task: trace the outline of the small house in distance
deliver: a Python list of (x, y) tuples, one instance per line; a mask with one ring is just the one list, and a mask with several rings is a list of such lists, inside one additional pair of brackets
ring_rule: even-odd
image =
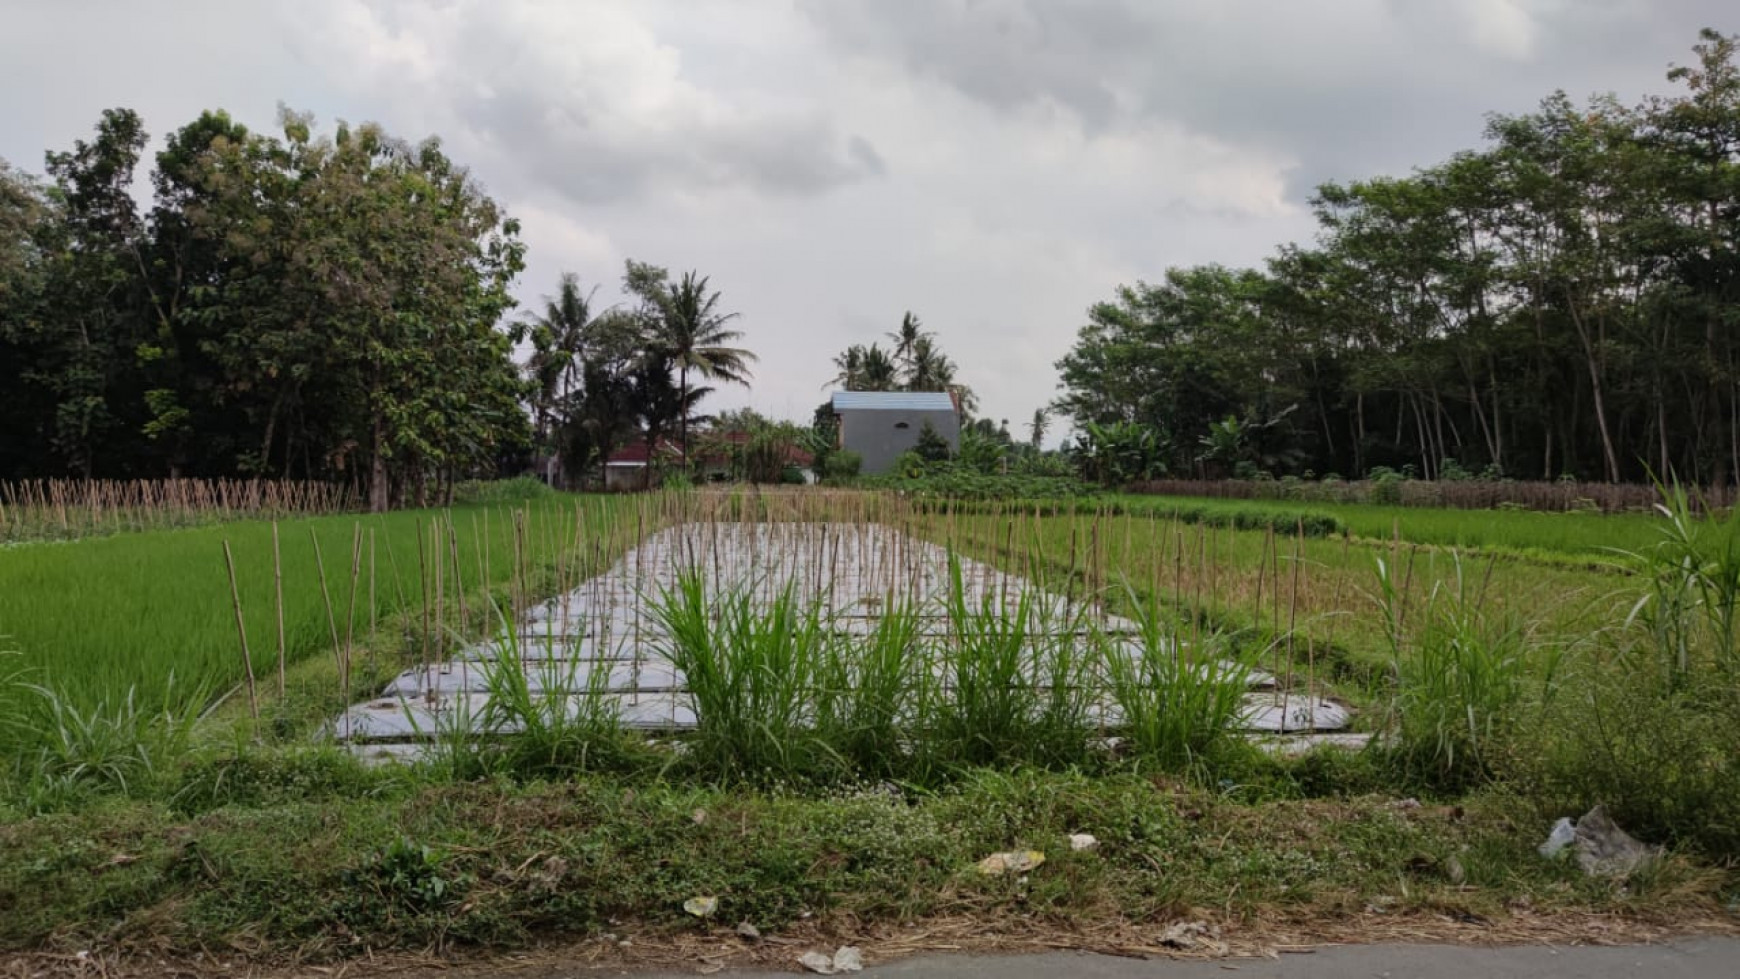
[(947, 441), (952, 452), (958, 448), (960, 429), (959, 413), (953, 397), (949, 392), (849, 392), (834, 392), (831, 402), (832, 410), (839, 420), (840, 447), (862, 456), (862, 473), (875, 474), (889, 471), (899, 455), (913, 449), (926, 422)]

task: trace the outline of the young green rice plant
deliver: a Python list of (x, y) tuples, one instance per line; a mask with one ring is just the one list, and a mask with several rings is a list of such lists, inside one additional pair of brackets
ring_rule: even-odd
[(663, 652), (685, 679), (697, 720), (688, 755), (702, 770), (724, 778), (804, 780), (838, 773), (843, 760), (827, 743), (816, 719), (830, 710), (818, 710), (816, 700), (833, 636), (817, 602), (802, 603), (789, 582), (762, 602), (753, 583), (736, 584), (710, 600), (701, 572), (691, 569), (680, 574), (674, 588), (663, 588), (651, 604), (651, 615), (664, 628)]
[(1118, 733), (1129, 740), (1138, 758), (1175, 773), (1189, 770), (1237, 739), (1237, 729), (1252, 669), (1252, 655), (1241, 653), (1218, 632), (1201, 636), (1190, 649), (1174, 615), (1165, 610), (1157, 597), (1142, 599), (1126, 580), (1124, 587), (1128, 608), (1137, 627), (1135, 636), (1126, 637), (1097, 632), (1101, 663), (1118, 716)]
[(1401, 604), (1389, 564), (1377, 560), (1378, 602), (1387, 627), (1395, 683), (1394, 712), (1397, 757), (1409, 774), (1446, 789), (1461, 789), (1490, 777), (1495, 756), (1506, 748), (1531, 685), (1539, 682), (1542, 700), (1549, 699), (1556, 686), (1560, 647), (1538, 641), (1519, 615), (1486, 612), (1465, 581), (1460, 560), (1455, 560), (1453, 578), (1434, 583), (1422, 608), (1406, 609)]
[(968, 598), (959, 557), (949, 555), (949, 587), (944, 602), (949, 634), (939, 647), (941, 688), (926, 706), (927, 729), (935, 735), (931, 747), (941, 761), (970, 766), (1031, 762), (1051, 765), (1071, 763), (1083, 758), (1089, 722), (1090, 645), (1081, 641), (1077, 613), (1057, 612), (1027, 588), (1012, 596), (987, 591), (975, 602)]

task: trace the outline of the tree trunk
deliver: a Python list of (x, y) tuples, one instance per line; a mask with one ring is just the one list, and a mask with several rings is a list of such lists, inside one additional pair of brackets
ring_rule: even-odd
[(370, 485), (370, 507), (372, 512), (383, 513), (389, 509), (389, 482), (384, 447), (385, 439), (384, 420), (378, 416), (374, 419)]
[(688, 434), (689, 406), (687, 396), (687, 381), (688, 367), (684, 366), (680, 371), (680, 399), (679, 403), (680, 421), (680, 432), (683, 468), (685, 475), (689, 472), (689, 449)]
[(1586, 367), (1589, 375), (1594, 414), (1602, 449), (1607, 481), (1613, 483), (1619, 482), (1619, 469), (1607, 418), (1599, 352), (1574, 301), (1569, 306), (1572, 320), (1584, 350)]

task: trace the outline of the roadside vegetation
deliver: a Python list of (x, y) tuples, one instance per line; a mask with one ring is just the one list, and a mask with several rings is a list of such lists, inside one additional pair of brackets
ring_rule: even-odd
[[(1740, 779), (1725, 735), (1740, 721), (1735, 681), (1736, 521), (1700, 516), (1686, 497), (1671, 496), (1652, 544), (1615, 556), (1624, 572), (1493, 559), (1482, 551), (1174, 520), (1156, 511), (926, 503), (880, 493), (703, 490), (613, 500), (563, 496), (388, 517), (396, 554), (432, 531), (446, 543), (441, 585), (432, 562), (402, 578), (406, 601), (378, 607), (375, 638), (335, 656), (311, 552), (294, 561), (296, 662), (281, 701), (263, 669), (257, 722), (238, 693), (200, 721), (209, 702), (149, 698), (150, 689), (42, 684), (39, 632), (22, 637), (5, 617), (13, 695), (38, 703), (31, 731), (13, 733), (0, 804), (0, 946), (192, 949), (244, 942), (253, 954), (331, 957), (623, 933), (674, 940), (747, 921), (766, 932), (849, 934), (901, 921), (966, 914), (1098, 934), (1205, 916), (1253, 935), (1278, 916), (1330, 928), (1371, 908), (1429, 929), (1446, 918), (1486, 923), (1497, 935), (1526, 906), (1530, 920), (1612, 915), (1626, 927), (1719, 926), (1738, 886)], [(500, 628), (503, 615), (571, 584), (657, 528), (680, 519), (885, 523), (1038, 580), (1071, 602), (1064, 610), (969, 601), (958, 586), (939, 610), (893, 604), (870, 634), (846, 636), (793, 594), (704, 601), (697, 579), (647, 601), (671, 628), (700, 725), (673, 743), (556, 702), (525, 681), (511, 644), (502, 647), (490, 684), (497, 710), (528, 733), (509, 739), (449, 737), (427, 762), (371, 767), (310, 737), (351, 696), (395, 670)], [(106, 649), (149, 648), (152, 678), (202, 671), (238, 683), (239, 655), (220, 548), (226, 533), (245, 571), (241, 603), (255, 650), (272, 647), (270, 523), (242, 523), (31, 547), (33, 602), (64, 600), (65, 581), (109, 565), (131, 580), (169, 568), (121, 559), (126, 545), (172, 557), (192, 609), (178, 627), (206, 637), (211, 659), (183, 659), (148, 611), (174, 605), (164, 595), (103, 622)], [(1287, 687), (1354, 707), (1369, 748), (1276, 757), (1233, 735), (1232, 700), (1247, 669), (1271, 672)], [(1557, 817), (1605, 804), (1619, 823), (1670, 855), (1651, 869), (1618, 881), (1533, 851)], [(316, 530), (337, 609), (340, 651), (359, 521), (341, 516), (279, 523)], [(975, 868), (986, 854), (1030, 847), (1048, 862), (1023, 877), (986, 877)], [(1135, 645), (1116, 644), (1070, 617), (1094, 608), (1132, 617)], [(1121, 710), (1115, 730), (1088, 716), (1082, 686), (1102, 685)], [(716, 917), (697, 919), (682, 909), (692, 896), (718, 899)], [(477, 576), (482, 527), (490, 529), (489, 573)], [(919, 626), (922, 614), (948, 623), (940, 643)], [(1097, 848), (1076, 852), (1065, 838), (1089, 833)], [(64, 617), (46, 634), (90, 633)]]

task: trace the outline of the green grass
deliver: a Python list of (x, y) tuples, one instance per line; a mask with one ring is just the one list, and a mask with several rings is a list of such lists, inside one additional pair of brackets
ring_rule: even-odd
[[(142, 709), (196, 710), (242, 683), (244, 670), (223, 550), (227, 540), (235, 557), (238, 590), (259, 689), (277, 690), (277, 636), (272, 525), (266, 521), (247, 522), (0, 548), (0, 632), (20, 654), (7, 665), (76, 711), (116, 710), (130, 699)], [(562, 560), (577, 574), (583, 559), (614, 551), (634, 502), (615, 498), (549, 497), (514, 508), (508, 504), (386, 514), (308, 518), (279, 521), (286, 655), (290, 663), (333, 654), (333, 634), (367, 640), (372, 628), (390, 630), (384, 648), (422, 656), (425, 646), (448, 641), (444, 629), (421, 630), (424, 595), (434, 604), (433, 567), (442, 558), (445, 611), (455, 622), (460, 589), (475, 590), (468, 618), (482, 626), (481, 579), (506, 603), (513, 591), (532, 588), (528, 574), (544, 577)], [(18, 683), (0, 692), (0, 711), (13, 714), (43, 700)], [(353, 536), (360, 527), (362, 546), (352, 613)], [(0, 729), (0, 753), (30, 732)], [(316, 559), (317, 539), (333, 616), (329, 619)], [(516, 581), (516, 520), (521, 526), (520, 580)], [(443, 526), (439, 552), (429, 536), (437, 520)]]
[[(1252, 784), (1235, 793), (1123, 775), (976, 772), (938, 793), (752, 791), (597, 778), (562, 782), (426, 784), (400, 770), (366, 771), (342, 757), (305, 752), (261, 761), (243, 755), (189, 768), (179, 799), (198, 806), (124, 803), (0, 823), (0, 950), (147, 948), (152, 955), (224, 948), (225, 955), (329, 960), (397, 949), (523, 946), (538, 941), (616, 933), (639, 943), (712, 932), (715, 946), (741, 920), (772, 936), (866, 929), (970, 915), (975, 931), (1036, 933), (1087, 942), (1112, 930), (1145, 935), (1180, 917), (1214, 919), (1234, 938), (1262, 935), (1267, 922), (1308, 920), (1331, 931), (1356, 923), (1369, 904), (1424, 930), (1448, 916), (1505, 918), (1512, 907), (1527, 906), (1534, 921), (1560, 913), (1619, 914), (1661, 922), (1710, 914), (1718, 905), (1721, 876), (1678, 859), (1622, 884), (1584, 877), (1572, 863), (1539, 859), (1503, 797), (1471, 798), (1463, 808), (1400, 809), (1387, 794), (1313, 800)], [(1015, 848), (1042, 850), (1048, 861), (1031, 874), (988, 878), (973, 868), (984, 855)], [(719, 900), (712, 920), (689, 918), (681, 904), (700, 894)], [(1072, 853), (1065, 837), (1094, 834), (1098, 849)]]
[(1634, 550), (1652, 545), (1659, 538), (1663, 520), (1650, 514), (1553, 513), (1516, 510), (1470, 510), (1327, 502), (1247, 501), (1123, 494), (1107, 498), (1116, 505), (1164, 513), (1183, 510), (1228, 516), (1251, 512), (1326, 518), (1360, 539), (1389, 540), (1397, 536), (1408, 543), (1463, 549), (1479, 548), (1541, 558), (1612, 559), (1616, 550)]
[(1618, 570), (1618, 554), (1599, 563), (1517, 561), (1478, 551), (1466, 555), (1417, 543), (1313, 536), (1176, 519), (1158, 507), (1034, 516), (1031, 510), (965, 513), (934, 521), (925, 530), (932, 539), (961, 548), (963, 553), (1080, 595), (1109, 595), (1116, 609), (1124, 584), (1169, 606), (1191, 631), (1220, 632), (1238, 648), (1264, 652), (1260, 667), (1281, 673), (1290, 659), (1303, 671), (1315, 655), (1319, 677), (1358, 680), (1353, 674), (1376, 675), (1391, 659), (1377, 572), (1381, 560), (1392, 567), (1397, 600), (1406, 610), (1424, 608), (1438, 584), (1466, 575), (1472, 598), (1493, 614), (1514, 614), (1535, 625), (1548, 638), (1583, 636), (1621, 619), (1642, 585)]
[[(204, 686), (169, 699), (188, 708), (241, 676), (220, 542), (234, 548), (257, 663), (273, 650), (269, 525), (241, 524), (0, 551), (0, 648), (58, 692), (6, 738), (28, 738), (38, 765), (0, 772), (0, 950), (251, 948), (250, 958), (355, 956), (367, 950), (514, 946), (608, 932), (691, 938), (748, 920), (768, 934), (825, 935), (968, 917), (976, 929), (1146, 934), (1184, 915), (1260, 932), (1267, 922), (1369, 925), (1368, 905), (1411, 923), (1562, 913), (1671, 923), (1718, 915), (1740, 886), (1740, 769), (1735, 763), (1740, 521), (1648, 520), (1624, 575), (1559, 549), (1560, 563), (1513, 558), (1552, 541), (1542, 532), (1497, 557), (1388, 534), (1311, 536), (1089, 507), (1037, 518), (1028, 507), (905, 508), (890, 499), (792, 494), (578, 500), (587, 529), (574, 547), (574, 498), (537, 500), (525, 521), (535, 595), (596, 570), (631, 541), (674, 516), (879, 520), (949, 544), (1071, 595), (1077, 615), (1093, 601), (1138, 620), (1138, 642), (1123, 648), (1036, 607), (950, 594), (947, 636), (925, 635), (919, 610), (894, 602), (871, 635), (848, 636), (791, 593), (766, 605), (742, 593), (711, 600), (692, 579), (656, 603), (696, 692), (700, 729), (680, 747), (654, 745), (532, 689), (510, 646), (491, 665), (496, 718), (529, 729), (521, 739), (454, 739), (429, 764), (371, 769), (292, 730), (278, 738), (163, 714), (159, 689), (171, 673)], [(1274, 760), (1227, 736), (1246, 666), (1333, 685), (1365, 708), (1358, 722), (1389, 738), (1373, 750)], [(310, 544), (293, 559), (292, 540), (319, 534), (342, 634), (353, 517), (282, 524), (296, 674), (319, 669), (317, 693), (293, 682), (291, 701), (315, 702), (338, 682)], [(1552, 820), (1600, 802), (1638, 836), (1673, 847), (1666, 863), (1623, 880), (1593, 879), (1533, 851)], [(381, 657), (421, 656), (423, 632), (415, 547), (429, 513), (363, 519), (396, 551), (404, 602), (377, 560)], [(490, 597), (507, 604), (513, 519), (504, 507), (452, 511), (473, 631), (500, 625), (476, 579), (483, 526), (491, 527)], [(1091, 747), (1081, 687), (1105, 683), (1126, 716), (1123, 751)], [(1024, 877), (983, 877), (972, 868), (988, 852), (1043, 849), (1048, 862)], [(700, 894), (719, 898), (718, 915), (698, 922), (681, 905)], [(1095, 834), (1098, 850), (1070, 852), (1066, 834)], [(1199, 670), (1204, 650), (1235, 663), (1230, 671)], [(443, 619), (457, 627), (451, 586)]]

